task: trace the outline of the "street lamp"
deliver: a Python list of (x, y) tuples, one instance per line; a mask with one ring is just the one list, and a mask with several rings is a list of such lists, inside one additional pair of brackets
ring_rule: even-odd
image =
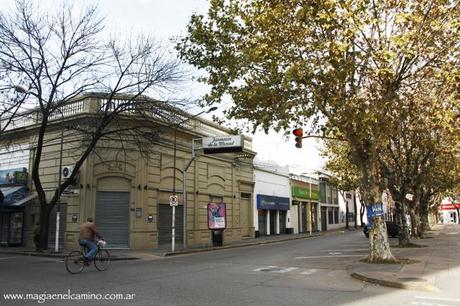
[[(63, 140), (64, 136), (63, 134), (64, 130), (61, 126), (60, 139), (59, 162), (59, 166), (58, 183), (57, 192), (56, 215), (56, 221), (55, 242), (55, 246), (54, 251), (57, 252), (59, 251), (59, 241), (60, 219), (60, 208), (61, 200), (60, 202), (61, 190), (61, 182), (62, 170), (63, 148)], [(30, 91), (21, 85), (14, 85), (15, 91), (25, 94), (30, 94), (38, 98), (39, 98), (36, 93)], [(59, 108), (55, 108), (61, 113), (61, 120), (64, 116), (62, 112)]]
[[(174, 142), (173, 165), (173, 191), (172, 189), (173, 195), (172, 195), (176, 200), (176, 165), (177, 143), (177, 130), (180, 125), (204, 113), (209, 113), (218, 109), (214, 106), (207, 110), (198, 113), (174, 125)], [(190, 165), (192, 160), (194, 159), (194, 140), (192, 140), (192, 159), (189, 163), (186, 168), (183, 172), (183, 197), (184, 201), (183, 208), (183, 240), (184, 250), (186, 247), (186, 239), (187, 207), (186, 200), (187, 200), (185, 184), (185, 173)], [(173, 253), (175, 250), (175, 205), (172, 205), (172, 226), (171, 249)]]

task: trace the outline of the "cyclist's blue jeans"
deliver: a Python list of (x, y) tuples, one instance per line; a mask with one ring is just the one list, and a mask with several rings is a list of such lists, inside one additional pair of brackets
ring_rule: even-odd
[(85, 256), (88, 260), (92, 260), (97, 250), (97, 246), (96, 243), (90, 240), (80, 240), (80, 244), (88, 249), (87, 254), (86, 252)]

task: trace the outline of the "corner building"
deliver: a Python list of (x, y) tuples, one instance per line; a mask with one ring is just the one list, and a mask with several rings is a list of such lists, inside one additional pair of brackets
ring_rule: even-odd
[[(253, 216), (253, 159), (255, 154), (252, 150), (252, 138), (244, 137), (244, 152), (206, 155), (200, 149), (202, 137), (229, 135), (230, 131), (207, 120), (191, 116), (184, 127), (178, 127), (175, 139), (173, 127), (165, 121), (157, 139), (151, 143), (146, 157), (133, 145), (122, 149), (116, 141), (100, 141), (91, 155), (85, 161), (78, 172), (78, 179), (62, 194), (60, 207), (61, 215), (60, 229), (61, 245), (70, 250), (78, 246), (79, 225), (89, 217), (93, 217), (100, 231), (108, 242), (108, 247), (136, 249), (168, 248), (171, 244), (172, 220), (172, 209), (169, 198), (173, 193), (173, 184), (175, 176), (175, 192), (179, 199), (175, 214), (176, 249), (182, 248), (184, 235), (184, 193), (187, 199), (186, 212), (186, 230), (187, 246), (205, 246), (211, 244), (211, 235), (207, 222), (207, 203), (226, 203), (226, 228), (224, 232), (224, 242), (240, 240), (244, 237), (254, 237)], [(66, 130), (61, 134), (59, 121), (82, 123), (95, 110), (99, 109), (104, 101), (102, 97), (93, 94), (82, 97), (66, 105), (65, 118), (55, 118), (51, 120), (46, 135), (44, 151), (40, 171), (47, 197), (51, 197), (57, 185), (59, 172), (59, 158), (62, 153), (62, 165), (71, 169), (85, 142)], [(30, 169), (37, 131), (33, 121), (13, 123), (7, 132), (15, 135), (14, 145), (28, 148), (20, 151), (27, 156), (22, 160), (29, 160), (29, 164), (24, 166)], [(25, 208), (25, 245), (32, 245), (31, 235), (33, 223), (39, 213), (38, 204), (36, 199), (28, 202)], [(50, 245), (54, 244), (53, 232), (55, 227), (55, 216), (52, 212), (49, 241)], [(174, 138), (177, 146), (176, 159), (174, 163)], [(63, 151), (59, 151), (61, 135), (63, 139)], [(34, 188), (29, 178), (29, 187), (33, 193)], [(197, 157), (192, 161), (192, 147)], [(125, 120), (124, 124), (129, 124), (129, 120)], [(4, 154), (1, 158), (9, 158)]]

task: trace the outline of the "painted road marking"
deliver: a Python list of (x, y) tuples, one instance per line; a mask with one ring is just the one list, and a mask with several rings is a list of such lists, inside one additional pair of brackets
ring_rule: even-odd
[(258, 268), (253, 270), (253, 271), (258, 272), (264, 272), (281, 273), (285, 273), (293, 271), (298, 269), (298, 267), (289, 267), (285, 268), (276, 266), (265, 266), (267, 267)]
[(324, 258), (331, 258), (348, 257), (363, 257), (363, 254), (359, 255), (327, 255), (313, 256), (309, 256), (295, 257), (295, 259), (307, 259)]
[(453, 305), (443, 304), (437, 304), (439, 303), (434, 304), (431, 302), (411, 302), (412, 305), (427, 306), (451, 306)]
[(285, 273), (293, 271), (298, 269), (300, 268), (294, 267), (287, 267), (289, 268), (282, 269), (278, 271), (273, 271), (273, 273)]
[(10, 259), (14, 259), (18, 257), (0, 257), (0, 260)]
[(328, 250), (321, 250), (321, 252), (344, 252), (361, 251), (369, 251), (369, 248), (356, 248), (354, 249), (344, 249)]
[[(253, 271), (258, 272), (262, 272), (281, 273), (286, 273), (294, 271), (300, 269), (297, 267), (285, 267), (287, 268), (276, 266), (265, 266), (267, 267), (263, 267), (255, 269)], [(315, 269), (309, 269), (299, 273), (302, 275), (310, 275), (317, 272), (319, 270)]]
[(414, 296), (414, 298), (418, 299), (433, 300), (437, 300), (447, 302), (451, 302), (460, 303), (460, 299), (447, 298), (439, 297), (420, 296)]
[(306, 275), (310, 275), (318, 271), (316, 270), (318, 269), (309, 269), (309, 270), (302, 272), (299, 274)]

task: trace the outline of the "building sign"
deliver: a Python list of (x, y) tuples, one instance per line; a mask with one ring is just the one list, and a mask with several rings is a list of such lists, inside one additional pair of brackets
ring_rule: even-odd
[(244, 142), (244, 137), (241, 135), (229, 135), (227, 136), (206, 137), (202, 139), (203, 149), (205, 154), (222, 153), (239, 152), (243, 152)]
[(27, 170), (26, 168), (13, 168), (15, 169), (1, 170), (0, 173), (0, 185), (26, 185), (27, 183), (27, 179), (28, 175)]
[(217, 229), (225, 229), (226, 227), (226, 207), (225, 203), (208, 203), (207, 207), (208, 223), (208, 228), (212, 230)]
[(266, 195), (262, 195), (258, 194), (256, 198), (257, 204), (257, 209), (272, 210), (289, 210), (289, 198), (285, 197), (270, 196)]
[(368, 220), (372, 220), (373, 218), (378, 217), (384, 216), (383, 204), (371, 204), (366, 207), (367, 209), (367, 214)]
[(292, 186), (291, 190), (293, 198), (294, 197), (302, 198), (306, 199), (319, 201), (319, 194), (318, 190), (311, 189), (311, 197), (310, 194), (310, 189), (308, 188), (304, 188), (297, 186)]
[(460, 203), (452, 204), (453, 203), (449, 204), (442, 204), (441, 207), (442, 210), (453, 210), (460, 209)]

